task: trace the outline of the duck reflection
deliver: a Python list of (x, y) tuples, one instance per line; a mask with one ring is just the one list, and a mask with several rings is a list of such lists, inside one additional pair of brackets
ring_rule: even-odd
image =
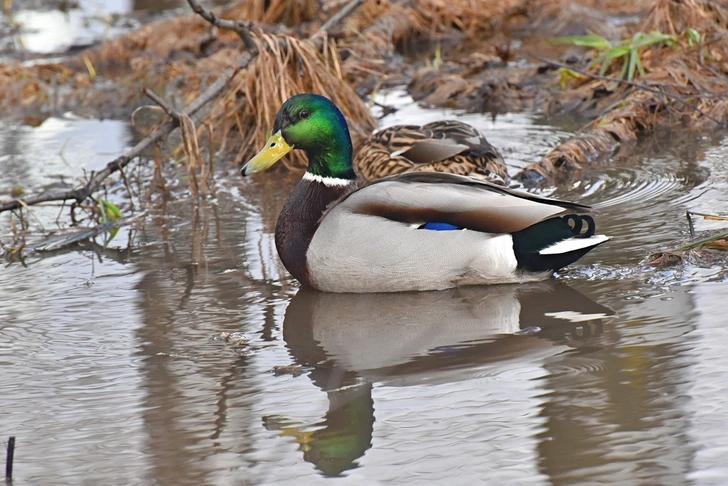
[(590, 351), (592, 338), (601, 334), (603, 319), (614, 314), (612, 310), (598, 304), (567, 285), (553, 280), (532, 284), (461, 288), (438, 292), (383, 294), (333, 294), (301, 289), (291, 301), (286, 311), (283, 327), (284, 339), (296, 363), (310, 371), (309, 376), (315, 385), (327, 393), (329, 408), (323, 420), (315, 424), (300, 426), (282, 416), (264, 417), (266, 427), (294, 436), (301, 446), (305, 460), (314, 463), (325, 476), (335, 476), (357, 466), (357, 461), (371, 445), (374, 420), (374, 405), (371, 392), (373, 383), (384, 383), (391, 386), (408, 386), (464, 380), (486, 367), (512, 360), (530, 360), (574, 349)]

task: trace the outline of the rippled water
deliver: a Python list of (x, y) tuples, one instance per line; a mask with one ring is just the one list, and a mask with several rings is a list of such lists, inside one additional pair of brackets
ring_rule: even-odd
[[(724, 268), (691, 265), (658, 271), (638, 264), (645, 256), (688, 234), (685, 210), (723, 214), (728, 203), (728, 141), (720, 137), (671, 143), (669, 139), (645, 141), (601, 166), (586, 169), (577, 181), (547, 193), (600, 206), (598, 225), (614, 238), (553, 281), (521, 286), (499, 286), (402, 295), (332, 295), (300, 290), (278, 262), (271, 234), (277, 215), (297, 176), (268, 173), (243, 181), (233, 172), (218, 175), (216, 197), (196, 208), (182, 197), (150, 209), (147, 219), (119, 233), (107, 247), (89, 245), (29, 256), (26, 267), (14, 262), (0, 270), (0, 437), (16, 436), (15, 485), (56, 484), (472, 484), (675, 484), (720, 485), (728, 483), (728, 439), (723, 431), (728, 415), (728, 335), (722, 307), (728, 291)], [(59, 183), (58, 174), (94, 169), (129, 144), (132, 136), (123, 124), (52, 118), (39, 127), (0, 126), (5, 151), (0, 198), (14, 188)], [(463, 118), (485, 130), (515, 172), (569, 135), (528, 114), (489, 117), (468, 115)], [(457, 114), (420, 110), (401, 100), (402, 109), (382, 123), (418, 122)], [(0, 239), (9, 244), (8, 215), (0, 215)], [(695, 220), (698, 231), (718, 228), (726, 222)], [(41, 219), (54, 221), (59, 207), (38, 211)], [(56, 154), (65, 142), (64, 161)]]

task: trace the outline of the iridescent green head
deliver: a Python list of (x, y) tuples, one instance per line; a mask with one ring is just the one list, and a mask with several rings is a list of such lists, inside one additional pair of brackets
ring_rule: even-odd
[(352, 164), (352, 145), (348, 127), (343, 115), (333, 102), (323, 96), (312, 94), (300, 94), (290, 98), (283, 104), (276, 117), (272, 133), (264, 148), (242, 168), (241, 173), (245, 176), (268, 168), (294, 148), (301, 149), (307, 153), (309, 161), (308, 172), (319, 176), (346, 179), (357, 179)]

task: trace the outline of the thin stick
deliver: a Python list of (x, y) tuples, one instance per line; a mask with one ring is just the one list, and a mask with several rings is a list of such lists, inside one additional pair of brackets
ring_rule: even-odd
[(13, 465), (14, 457), (15, 441), (15, 437), (11, 436), (8, 441), (6, 461), (6, 468), (5, 481), (8, 485), (12, 484)]
[(248, 50), (252, 52), (257, 52), (257, 46), (250, 32), (250, 23), (235, 20), (221, 19), (210, 10), (200, 5), (197, 0), (186, 0), (194, 12), (201, 16), (211, 24), (219, 28), (231, 30), (235, 31), (239, 36)]
[(695, 215), (705, 217), (703, 218), (709, 220), (728, 221), (728, 217), (727, 216), (723, 216), (711, 214), (692, 211), (688, 211), (691, 215)]
[(173, 108), (164, 100), (152, 91), (146, 88), (142, 88), (142, 92), (153, 101), (161, 107), (168, 115), (179, 123), (180, 116), (178, 112)]
[[(724, 123), (709, 115), (698, 107), (691, 104), (684, 100), (681, 96), (670, 93), (646, 84), (636, 82), (625, 79), (611, 77), (595, 74), (563, 63), (534, 56), (537, 60), (556, 67), (564, 68), (593, 79), (617, 83), (624, 84), (651, 92), (655, 93), (661, 96), (665, 96), (681, 103), (689, 108), (693, 109), (703, 116), (717, 124), (721, 128), (725, 127)], [(701, 97), (700, 93), (691, 96)]]
[(364, 3), (364, 0), (351, 0), (347, 5), (342, 8), (335, 14), (328, 19), (311, 37), (315, 37), (323, 33), (328, 31), (334, 24), (336, 24), (349, 15), (363, 3)]
[(713, 236), (702, 238), (696, 241), (685, 244), (674, 248), (671, 252), (677, 251), (681, 251), (691, 249), (700, 246), (704, 244), (723, 239), (728, 237), (728, 232), (723, 232)]

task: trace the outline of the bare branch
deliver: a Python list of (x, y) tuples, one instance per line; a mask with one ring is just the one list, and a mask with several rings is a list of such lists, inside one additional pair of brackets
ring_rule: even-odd
[(366, 0), (352, 0), (342, 8), (325, 22), (311, 37), (313, 38), (323, 33), (328, 31), (332, 26), (338, 23), (342, 20), (348, 16), (362, 4)]
[(148, 97), (162, 108), (170, 117), (178, 122), (180, 117), (178, 112), (172, 107), (163, 99), (157, 95), (152, 91), (142, 87), (142, 92)]
[(232, 30), (236, 32), (243, 42), (246, 48), (251, 52), (257, 52), (257, 46), (252, 37), (250, 30), (251, 23), (247, 23), (236, 20), (223, 19), (214, 14), (211, 10), (207, 9), (199, 4), (198, 0), (187, 0), (193, 11), (218, 28)]

